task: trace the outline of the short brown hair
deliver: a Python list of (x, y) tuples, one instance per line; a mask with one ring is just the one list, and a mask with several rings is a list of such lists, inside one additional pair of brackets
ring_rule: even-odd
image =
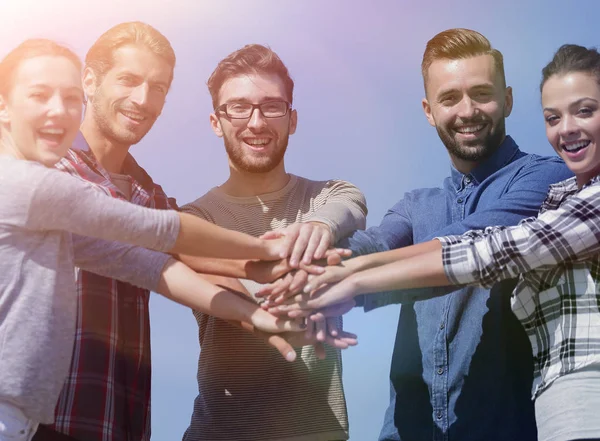
[(218, 98), (219, 92), (223, 84), (230, 78), (242, 75), (255, 74), (274, 74), (280, 77), (284, 84), (289, 102), (292, 103), (294, 83), (290, 76), (287, 68), (277, 54), (269, 48), (258, 44), (250, 44), (232, 53), (218, 63), (216, 68), (207, 81), (208, 88), (212, 98), (213, 108), (218, 106)]
[(73, 63), (77, 69), (81, 71), (82, 65), (81, 60), (72, 50), (49, 39), (29, 39), (24, 41), (6, 55), (0, 63), (0, 95), (6, 95), (11, 91), (13, 80), (13, 76), (22, 61), (39, 56), (51, 56), (64, 57)]
[[(174, 71), (176, 60), (175, 53), (168, 39), (156, 29), (150, 25), (145, 23), (136, 21), (118, 24), (107, 31), (99, 37), (89, 50), (85, 59), (86, 66), (92, 69), (100, 79), (112, 68), (114, 62), (113, 57), (114, 52), (121, 47), (128, 45), (141, 45), (147, 48), (155, 54), (165, 60), (171, 67)], [(169, 84), (173, 78), (172, 72)]]
[(434, 61), (442, 59), (453, 60), (469, 58), (482, 55), (491, 55), (494, 60), (497, 73), (500, 74), (504, 84), (506, 84), (503, 59), (502, 53), (492, 47), (488, 39), (478, 32), (469, 29), (459, 28), (444, 31), (435, 35), (432, 39), (428, 41), (423, 57), (421, 68), (425, 87), (428, 79), (428, 69)]

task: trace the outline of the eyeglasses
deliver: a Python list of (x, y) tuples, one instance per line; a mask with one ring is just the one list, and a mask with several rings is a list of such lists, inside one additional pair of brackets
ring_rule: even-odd
[(237, 119), (245, 119), (250, 118), (256, 108), (258, 108), (262, 115), (266, 118), (277, 118), (285, 116), (291, 107), (290, 103), (286, 101), (270, 101), (265, 103), (256, 104), (241, 102), (234, 102), (222, 104), (215, 109), (215, 112), (225, 112), (228, 118)]

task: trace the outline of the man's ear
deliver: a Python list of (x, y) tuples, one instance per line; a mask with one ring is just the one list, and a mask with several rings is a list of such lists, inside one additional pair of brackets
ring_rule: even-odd
[(215, 113), (211, 113), (209, 117), (211, 127), (214, 133), (219, 137), (223, 137), (223, 132), (219, 118), (217, 117)]
[(90, 67), (86, 67), (83, 72), (82, 79), (83, 89), (85, 94), (88, 99), (92, 97), (95, 93), (97, 86), (97, 81), (98, 79), (94, 71)]
[(504, 117), (506, 118), (511, 114), (513, 106), (513, 100), (512, 87), (508, 86), (505, 91)]
[(10, 123), (10, 118), (8, 108), (7, 101), (4, 96), (5, 95), (0, 95), (0, 123), (6, 124)]
[(423, 110), (427, 119), (430, 124), (431, 125), (435, 127), (436, 125), (431, 111), (431, 107), (427, 99), (428, 98), (423, 98), (422, 103)]
[(297, 112), (294, 108), (293, 110), (291, 110), (290, 120), (289, 133), (290, 135), (295, 133), (297, 126), (297, 118), (298, 120)]

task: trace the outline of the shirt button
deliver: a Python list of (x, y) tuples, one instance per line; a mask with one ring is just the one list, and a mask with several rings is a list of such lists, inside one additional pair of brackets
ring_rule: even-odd
[(471, 182), (471, 180), (472, 180), (470, 176), (465, 176), (465, 181), (467, 184)]
[(439, 420), (443, 419), (442, 418), (442, 412), (440, 411), (439, 410), (436, 414), (436, 418)]
[(458, 198), (457, 201), (457, 203), (461, 204), (462, 202), (463, 204), (463, 198)]
[(444, 373), (444, 369), (441, 367), (437, 369), (437, 371), (438, 375), (442, 375)]
[(439, 329), (442, 330), (445, 328), (445, 323), (443, 322), (441, 322), (439, 326)]

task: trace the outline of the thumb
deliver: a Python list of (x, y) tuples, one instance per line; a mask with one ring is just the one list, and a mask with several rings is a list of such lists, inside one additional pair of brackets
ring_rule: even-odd
[(287, 361), (291, 362), (295, 361), (297, 355), (292, 345), (287, 342), (282, 336), (275, 334), (270, 334), (266, 332), (259, 330), (255, 329), (255, 334), (260, 338), (264, 340), (271, 346), (277, 350)]
[(285, 236), (285, 234), (280, 230), (271, 230), (273, 231), (269, 231), (260, 236), (261, 239), (276, 239)]

